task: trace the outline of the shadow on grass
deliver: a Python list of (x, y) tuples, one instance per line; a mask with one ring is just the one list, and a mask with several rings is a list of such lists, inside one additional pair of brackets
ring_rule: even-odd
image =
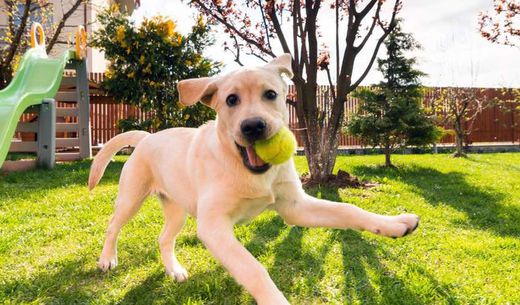
[(353, 169), (353, 174), (365, 176), (369, 180), (375, 177), (383, 177), (402, 182), (410, 186), (430, 204), (434, 206), (445, 204), (465, 213), (468, 218), (469, 225), (482, 230), (490, 230), (497, 234), (504, 236), (520, 236), (520, 208), (500, 203), (506, 196), (494, 190), (473, 185), (466, 180), (464, 172), (452, 172), (444, 173), (435, 169), (418, 166), (410, 166), (394, 169), (389, 169), (366, 166), (358, 166)]
[[(319, 284), (325, 275), (325, 258), (335, 244), (340, 244), (343, 268), (342, 275), (344, 284), (342, 297), (344, 304), (359, 301), (364, 304), (428, 304), (410, 288), (409, 283), (395, 274), (381, 262), (380, 257), (390, 255), (355, 231), (332, 230), (312, 255), (303, 245), (303, 240), (310, 229), (295, 227), (287, 228), (279, 216), (273, 216), (259, 223), (253, 229), (253, 236), (246, 246), (257, 257), (266, 253), (265, 243), (275, 238), (284, 231), (289, 230), (282, 240), (273, 247), (273, 264), (269, 271), (273, 279), (288, 298), (294, 296), (304, 304), (312, 304), (304, 300), (321, 300), (324, 292)], [(107, 274), (103, 274), (94, 267), (86, 270), (85, 266), (93, 265), (89, 258), (56, 263), (45, 271), (33, 277), (13, 281), (1, 286), (1, 294), (16, 302), (37, 302), (58, 304), (89, 303), (112, 298), (112, 287), (125, 290), (119, 285), (132, 285), (116, 304), (146, 304), (157, 303), (184, 304), (189, 301), (207, 304), (244, 304), (243, 296), (244, 292), (220, 266), (193, 274), (187, 283), (176, 284), (166, 277), (161, 264), (147, 272), (144, 278), (131, 281), (124, 280), (128, 271), (125, 266), (151, 265), (160, 258), (150, 253), (157, 249), (151, 249), (137, 255), (124, 259), (124, 265)], [(424, 271), (420, 274), (431, 286), (446, 292), (445, 297), (449, 302), (450, 291), (437, 282), (433, 276)], [(322, 194), (330, 194), (334, 192), (322, 190)]]
[(254, 257), (259, 257), (265, 254), (266, 250), (266, 244), (273, 240), (277, 238), (280, 234), (286, 227), (282, 218), (277, 216), (273, 216), (275, 217), (270, 217), (262, 221), (255, 221), (253, 229), (253, 235), (251, 239), (244, 245), (251, 253)]
[[(398, 276), (381, 262), (380, 255), (387, 257), (391, 255), (362, 236), (359, 232), (351, 230), (331, 230), (331, 234), (327, 234), (327, 240), (321, 241), (317, 248), (310, 250), (305, 250), (303, 240), (310, 229), (297, 227), (291, 227), (282, 241), (275, 245), (273, 250), (274, 260), (272, 265), (269, 269), (269, 273), (280, 289), (287, 297), (296, 296), (298, 301), (302, 304), (310, 304), (309, 299), (326, 301), (321, 283), (326, 273), (324, 269), (326, 256), (337, 242), (341, 245), (344, 283), (342, 294), (342, 301), (346, 304), (358, 302), (362, 304), (430, 304), (428, 298), (413, 290), (407, 279)], [(273, 239), (286, 229), (282, 219), (275, 216), (256, 227), (253, 239), (248, 243), (247, 248), (257, 257), (265, 254), (265, 247), (262, 243)], [(441, 299), (449, 304), (457, 304), (449, 287), (436, 280), (434, 276), (421, 267), (415, 267), (420, 269), (421, 280), (431, 286), (436, 299)], [(307, 190), (309, 194), (330, 200), (341, 201), (338, 189), (320, 187)]]
[[(421, 267), (420, 281), (433, 288), (426, 296), (414, 287), (413, 279), (405, 276), (399, 276), (381, 262), (381, 257), (393, 260), (400, 260), (367, 241), (359, 232), (350, 230), (342, 231), (335, 231), (334, 239), (341, 243), (342, 247), (345, 284), (343, 295), (345, 304), (350, 304), (358, 301), (362, 304), (430, 304), (432, 299), (436, 299), (448, 304), (458, 304), (450, 288), (436, 280), (434, 276)], [(401, 264), (399, 268), (410, 269), (407, 264)]]
[[(357, 302), (364, 304), (428, 304), (432, 302), (410, 287), (409, 279), (399, 277), (381, 262), (381, 255), (387, 258), (392, 255), (362, 236), (360, 232), (353, 230), (334, 230), (329, 245), (336, 242), (341, 244), (344, 280), (343, 299), (344, 304), (351, 304)], [(449, 304), (458, 304), (453, 298), (450, 288), (436, 280), (434, 276), (422, 268), (421, 279), (437, 290), (435, 298), (440, 299)], [(307, 190), (309, 194), (333, 201), (342, 202), (337, 188), (320, 187)], [(390, 258), (396, 260), (403, 258)]]
[(94, 299), (95, 297), (88, 287), (94, 281), (101, 280), (103, 276), (98, 270), (94, 269), (84, 270), (83, 268), (87, 263), (85, 258), (80, 260), (72, 260), (64, 262), (54, 263), (55, 266), (51, 265), (47, 266), (46, 270), (33, 277), (18, 279), (14, 281), (4, 283), (0, 287), (0, 296), (15, 303), (27, 303), (62, 304), (74, 304), (83, 302)]
[[(64, 188), (73, 185), (85, 186), (86, 190), (91, 161), (85, 160), (83, 161), (59, 164), (52, 170), (36, 169), (31, 171), (7, 173), (0, 174), (0, 197), (13, 198), (28, 198), (34, 193), (38, 193), (44, 190), (49, 191), (53, 189)], [(101, 184), (109, 183), (117, 185), (124, 162), (120, 161), (115, 161), (110, 163), (100, 183)]]
[(123, 299), (115, 304), (149, 304), (155, 300), (153, 299), (159, 299), (161, 287), (164, 283), (165, 273), (160, 271), (155, 271), (146, 278), (133, 287), (124, 295)]
[(269, 270), (269, 272), (276, 283), (280, 290), (284, 292), (288, 298), (292, 295), (297, 295), (301, 298), (312, 297), (316, 297), (321, 294), (319, 284), (320, 280), (324, 277), (325, 273), (323, 269), (325, 262), (325, 258), (332, 245), (329, 238), (313, 252), (318, 252), (313, 254), (303, 248), (303, 240), (304, 236), (309, 229), (297, 227), (291, 227), (287, 235), (274, 249), (274, 261), (272, 266)]

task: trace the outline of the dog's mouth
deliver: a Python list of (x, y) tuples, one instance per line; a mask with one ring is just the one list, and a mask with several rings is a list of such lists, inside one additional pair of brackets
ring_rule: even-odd
[(263, 161), (256, 153), (252, 145), (249, 145), (245, 147), (242, 146), (237, 143), (235, 143), (238, 149), (243, 160), (243, 164), (252, 172), (256, 174), (261, 174), (265, 172), (270, 169), (271, 165)]

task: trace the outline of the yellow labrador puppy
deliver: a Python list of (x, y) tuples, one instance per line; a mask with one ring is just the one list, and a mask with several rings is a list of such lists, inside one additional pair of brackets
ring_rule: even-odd
[(308, 227), (323, 227), (364, 230), (389, 237), (401, 237), (416, 229), (419, 218), (412, 214), (385, 216), (372, 213), (352, 205), (313, 198), (305, 193), (292, 160), (280, 165), (267, 164), (255, 154), (252, 145), (256, 140), (269, 138), (289, 122), (286, 104), (287, 85), (282, 78), (282, 73), (292, 78), (291, 57), (286, 53), (262, 67), (241, 69), (223, 76), (183, 80), (178, 85), (180, 100), (184, 105), (192, 105), (199, 101), (216, 110), (218, 118), (198, 128), (174, 128), (151, 134), (141, 131), (133, 131), (121, 134), (110, 140), (97, 155), (92, 165), (89, 180), (89, 189), (94, 188), (100, 180), (107, 165), (115, 153), (125, 146), (134, 146), (135, 150), (124, 166), (120, 179), (114, 214), (108, 226), (105, 243), (98, 264), (103, 271), (113, 268), (117, 265), (116, 242), (121, 228), (139, 209), (146, 196), (156, 193), (161, 200), (165, 218), (165, 226), (159, 238), (160, 251), (167, 274), (178, 281), (185, 281), (189, 275), (174, 254), (175, 239), (185, 222), (187, 213), (197, 219), (197, 234), (211, 253), (255, 299), (261, 305), (288, 304), (287, 300), (278, 289), (263, 266), (240, 244), (233, 234), (233, 226), (238, 222), (251, 219), (266, 209), (272, 209), (278, 212), (287, 224)]

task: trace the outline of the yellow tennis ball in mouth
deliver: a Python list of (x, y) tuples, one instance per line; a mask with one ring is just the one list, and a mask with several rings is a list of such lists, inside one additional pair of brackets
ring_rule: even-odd
[(282, 127), (276, 134), (268, 139), (256, 141), (254, 144), (254, 149), (256, 153), (263, 161), (274, 165), (283, 163), (289, 160), (294, 154), (296, 150), (297, 143), (294, 134), (286, 127)]

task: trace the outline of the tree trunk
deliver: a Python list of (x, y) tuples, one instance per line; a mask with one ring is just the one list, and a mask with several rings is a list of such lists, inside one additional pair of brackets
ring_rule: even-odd
[(464, 157), (465, 155), (464, 149), (463, 142), (464, 133), (462, 129), (462, 124), (460, 119), (455, 120), (455, 138), (456, 150), (454, 154), (454, 157)]
[(385, 167), (394, 167), (391, 161), (391, 149), (389, 144), (385, 144), (384, 148), (385, 160)]
[[(8, 46), (6, 51), (5, 58), (1, 58), (2, 74), (3, 74), (2, 79), (3, 82), (10, 81), (11, 79), (7, 74), (10, 70), (12, 73), (11, 66), (12, 62), (16, 55), (18, 48), (20, 47), (23, 36), (26, 30), (27, 24), (30, 14), (31, 0), (26, 0), (23, 13), (20, 18), (19, 25), (15, 33), (10, 33), (13, 35), (11, 43)], [(12, 31), (12, 24), (9, 24), (9, 30)]]
[[(310, 133), (309, 137), (315, 137), (317, 141), (313, 141), (313, 144), (309, 148), (309, 153), (307, 157), (309, 164), (309, 169), (311, 176), (311, 180), (320, 183), (325, 183), (331, 179), (337, 155), (337, 140), (330, 138), (337, 134), (337, 132), (333, 133), (323, 132), (318, 131), (314, 136)], [(334, 143), (333, 145), (327, 144), (332, 142)]]
[(0, 67), (0, 90), (5, 88), (9, 83), (12, 79), (12, 73), (11, 66), (9, 65), (4, 66)]
[(296, 104), (298, 119), (304, 141), (304, 150), (308, 163), (310, 176), (310, 180), (316, 183), (323, 184), (331, 179), (337, 155), (338, 135), (339, 128), (332, 130), (325, 126), (321, 127), (317, 120), (318, 116), (316, 105), (316, 88), (306, 83), (301, 84), (295, 84), (298, 100)]

